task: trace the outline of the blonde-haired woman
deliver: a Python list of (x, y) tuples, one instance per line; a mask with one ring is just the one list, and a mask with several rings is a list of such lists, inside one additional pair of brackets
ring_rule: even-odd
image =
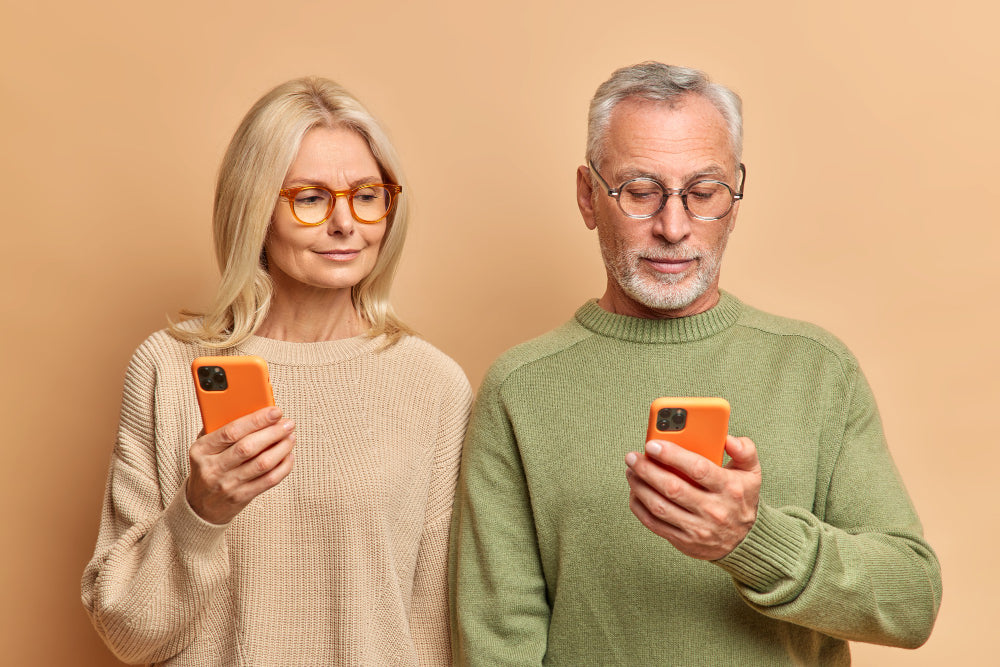
[[(450, 660), (446, 581), (447, 537), (453, 491), (471, 396), (468, 380), (453, 361), (414, 335), (394, 316), (387, 299), (407, 225), (406, 192), (396, 154), (378, 123), (348, 91), (325, 79), (298, 79), (275, 88), (252, 107), (234, 135), (220, 170), (214, 209), (215, 246), (222, 277), (216, 300), (210, 311), (152, 335), (136, 351), (126, 376), (118, 439), (112, 457), (97, 547), (83, 577), (83, 601), (97, 630), (117, 656), (129, 662), (186, 665), (448, 664)], [(277, 407), (258, 411), (203, 435), (190, 368), (196, 356), (254, 354), (267, 360)]]

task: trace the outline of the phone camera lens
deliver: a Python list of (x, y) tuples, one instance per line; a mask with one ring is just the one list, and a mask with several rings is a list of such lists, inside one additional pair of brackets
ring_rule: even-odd
[(225, 370), (218, 366), (202, 366), (197, 369), (198, 380), (202, 389), (206, 391), (222, 391), (228, 389), (228, 383)]

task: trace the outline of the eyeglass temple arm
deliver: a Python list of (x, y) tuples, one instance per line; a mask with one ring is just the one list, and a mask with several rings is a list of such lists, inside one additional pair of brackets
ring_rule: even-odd
[(739, 191), (733, 195), (734, 200), (742, 200), (744, 195), (744, 191), (746, 182), (746, 169), (745, 164), (742, 163), (739, 165), (741, 173)]
[(606, 190), (608, 195), (612, 197), (616, 197), (619, 193), (619, 191), (611, 188), (609, 185), (597, 170), (592, 161), (588, 160), (588, 165), (590, 170), (597, 178), (601, 184)]

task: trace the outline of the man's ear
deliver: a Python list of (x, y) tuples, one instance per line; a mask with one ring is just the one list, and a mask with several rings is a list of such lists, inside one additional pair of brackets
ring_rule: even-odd
[(732, 233), (734, 231), (736, 224), (736, 220), (739, 210), (740, 201), (736, 201), (733, 208), (729, 214), (730, 218), (728, 222), (728, 233)]
[(580, 211), (584, 221), (589, 230), (594, 230), (596, 227), (596, 221), (594, 217), (593, 204), (593, 191), (590, 171), (587, 166), (581, 165), (577, 171), (577, 200)]

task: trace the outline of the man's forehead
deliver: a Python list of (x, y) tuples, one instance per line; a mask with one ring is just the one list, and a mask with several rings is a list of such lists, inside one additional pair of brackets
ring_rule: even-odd
[(704, 96), (689, 93), (672, 100), (665, 101), (634, 97), (627, 98), (618, 103), (613, 109), (609, 119), (609, 134), (614, 132), (625, 133), (655, 129), (665, 133), (674, 133), (679, 138), (698, 131), (719, 130), (728, 135), (728, 128), (724, 117), (715, 105)]
[(731, 139), (728, 127), (721, 113), (710, 101), (700, 95), (688, 94), (670, 102), (637, 98), (626, 98), (613, 109), (605, 139), (604, 152), (610, 167), (617, 167), (616, 175), (631, 177), (653, 174), (657, 164), (680, 162), (686, 164), (685, 172), (710, 174), (727, 173), (735, 168)]

